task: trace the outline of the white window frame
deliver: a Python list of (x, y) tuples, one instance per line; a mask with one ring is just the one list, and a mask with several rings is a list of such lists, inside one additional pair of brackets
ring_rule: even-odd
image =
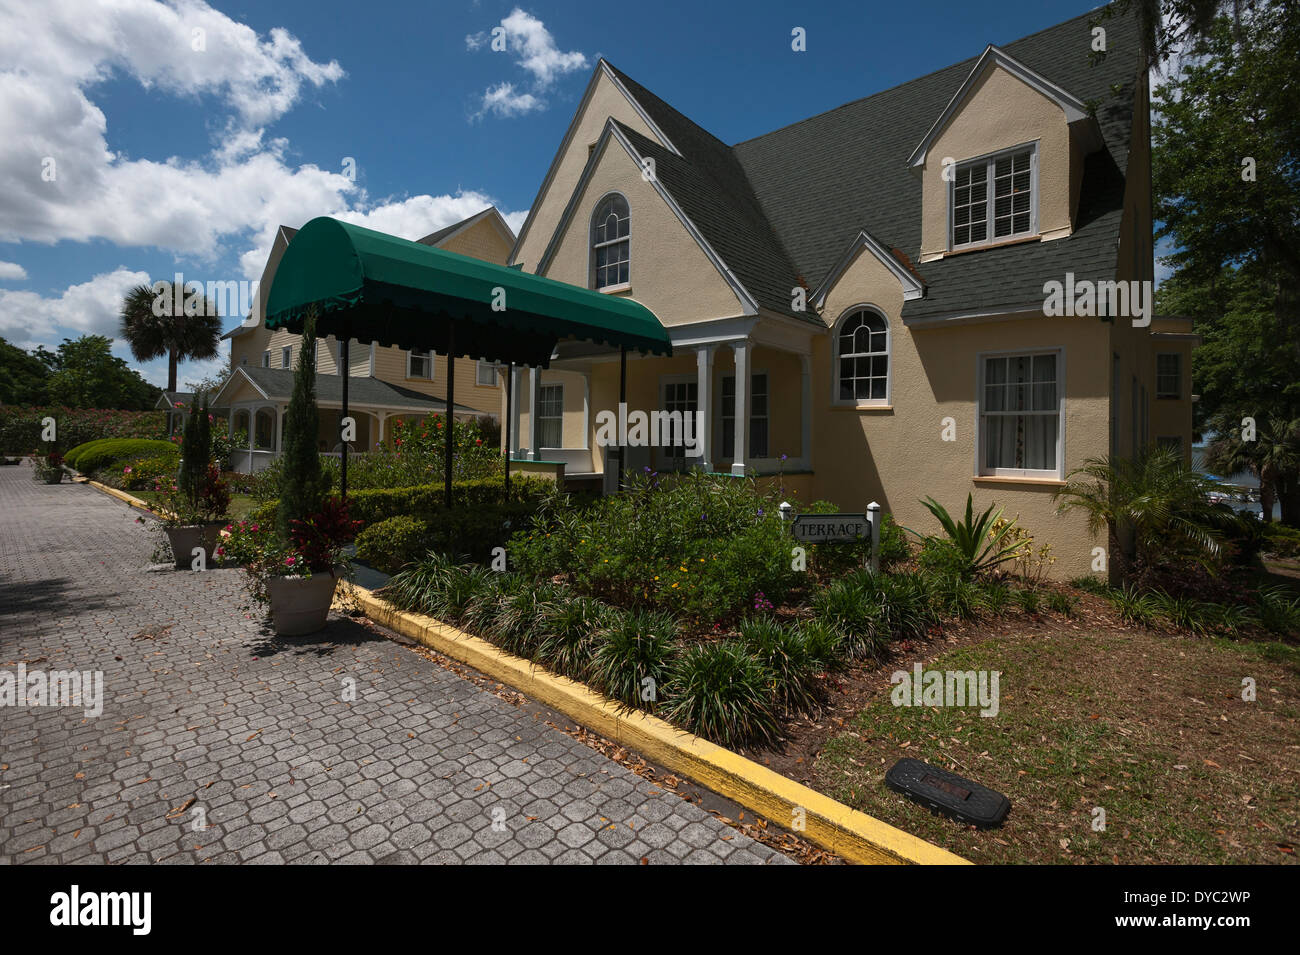
[[(424, 381), (434, 381), (434, 374), (436, 353), (432, 349), (421, 352), (414, 350), (408, 350), (406, 354), (406, 378)], [(428, 360), (428, 375), (418, 375), (413, 372), (413, 361), (417, 357)]]
[[(953, 166), (953, 177), (947, 184), (948, 201), (947, 246), (950, 251), (978, 248), (1031, 238), (1039, 236), (1039, 157), (1038, 140), (965, 160)], [(1030, 226), (1028, 231), (994, 238), (995, 218), (995, 183), (994, 168), (997, 160), (1026, 151), (1030, 152)], [(956, 174), (959, 170), (976, 164), (985, 164), (987, 168), (986, 215), (986, 234), (983, 240), (958, 244), (955, 240)]]
[[(885, 310), (871, 303), (861, 303), (852, 306), (843, 312), (832, 328), (832, 349), (833, 355), (831, 381), (833, 405), (845, 407), (875, 408), (892, 406), (892, 387), (894, 366), (892, 350), (893, 341), (892, 324)], [(885, 394), (884, 398), (853, 398), (845, 399), (840, 397), (840, 340), (844, 324), (851, 318), (865, 310), (875, 312), (885, 324), (885, 348), (883, 355), (886, 361)], [(869, 352), (861, 356), (877, 356), (883, 353)]]
[[(1156, 364), (1155, 387), (1157, 400), (1181, 399), (1183, 394), (1182, 354), (1178, 352), (1156, 352)], [(1160, 370), (1160, 362), (1162, 358), (1173, 358), (1176, 366), (1175, 373), (1177, 387), (1173, 392), (1162, 390), (1161, 383), (1162, 374)]]
[(286, 345), (281, 347), (281, 362), (280, 367), (283, 369), (292, 368), (292, 346)]
[[(551, 448), (560, 449), (564, 448), (564, 427), (565, 387), (563, 382), (541, 382), (538, 391), (537, 426), (538, 445), (541, 450)], [(558, 389), (560, 394), (559, 402), (560, 412), (559, 416), (551, 415), (542, 416), (541, 411), (542, 402), (541, 394), (549, 389)], [(543, 439), (543, 422), (558, 421), (559, 425), (559, 442), (555, 444), (547, 444)]]
[(270, 368), (271, 354), (270, 349), (264, 350), (262, 354), (261, 367), (266, 368)]
[[(975, 419), (976, 436), (975, 445), (975, 473), (977, 477), (1004, 477), (1049, 480), (1064, 480), (1065, 433), (1066, 421), (1065, 409), (1066, 389), (1066, 349), (1062, 346), (1006, 350), (979, 353), (976, 357), (977, 365)], [(1056, 469), (1000, 468), (987, 469), (985, 450), (986, 430), (983, 426), (985, 395), (986, 364), (989, 359), (1030, 357), (1038, 355), (1056, 355), (1057, 412)]]
[[(616, 292), (630, 289), (631, 235), (630, 221), (631, 217), (630, 203), (624, 194), (618, 191), (610, 191), (600, 197), (594, 205), (589, 224), (588, 241), (588, 287), (601, 292)], [(621, 198), (628, 211), (628, 233), (625, 237), (598, 243), (595, 241), (596, 217), (605, 201), (613, 197)], [(626, 242), (628, 251), (628, 281), (603, 286), (597, 285), (596, 249), (608, 247)]]
[[(476, 385), (480, 387), (496, 387), (498, 380), (497, 376), (502, 367), (500, 364), (479, 359), (476, 364)], [(484, 371), (488, 371), (488, 381), (484, 381)]]

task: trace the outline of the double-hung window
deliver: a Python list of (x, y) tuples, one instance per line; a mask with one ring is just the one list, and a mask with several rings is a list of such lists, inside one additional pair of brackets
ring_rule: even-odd
[(598, 290), (621, 288), (629, 283), (630, 273), (630, 214), (627, 201), (622, 195), (614, 194), (602, 199), (593, 217), (591, 231), (592, 265), (592, 285)]
[(481, 360), (478, 360), (476, 367), (476, 383), (478, 386), (493, 387), (497, 384), (497, 374), (501, 366), (495, 363)]
[[(768, 377), (766, 373), (756, 373), (751, 376), (750, 407), (750, 427), (748, 453), (751, 458), (768, 458), (769, 432), (769, 400)], [(735, 374), (722, 378), (721, 385), (722, 444), (720, 457), (729, 458), (734, 454), (735, 438)]]
[(1159, 353), (1156, 357), (1157, 362), (1156, 375), (1156, 395), (1158, 399), (1176, 399), (1182, 397), (1181, 366), (1181, 355), (1177, 353)]
[(291, 367), (292, 346), (283, 346), (281, 350), (281, 368), (286, 369)]
[(407, 378), (432, 380), (434, 375), (433, 370), (433, 351), (427, 351), (412, 350), (408, 354)]
[(1063, 418), (1062, 382), (1062, 357), (1060, 352), (1049, 352), (992, 356), (981, 358), (979, 469), (980, 474), (1033, 477), (1060, 477)]
[(564, 397), (562, 384), (550, 384), (540, 386), (537, 414), (538, 440), (541, 448), (563, 448), (563, 417)]
[(955, 169), (951, 193), (950, 247), (954, 249), (981, 245), (1034, 234), (1036, 230), (1036, 153), (1033, 145), (960, 164)]

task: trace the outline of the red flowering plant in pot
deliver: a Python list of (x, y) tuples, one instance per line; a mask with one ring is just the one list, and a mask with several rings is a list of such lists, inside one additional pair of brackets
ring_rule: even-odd
[(318, 448), (319, 418), (314, 389), (315, 313), (308, 313), (303, 331), (293, 393), (285, 421), (280, 494), (274, 523), (242, 521), (222, 529), (217, 555), (222, 563), (242, 564), (249, 579), (249, 591), (255, 602), (268, 605), (275, 633), (287, 636), (307, 635), (325, 627), (338, 580), (347, 574), (349, 568), (344, 549), (354, 538), (361, 522), (350, 519), (345, 501), (328, 495), (329, 477), (322, 469)]

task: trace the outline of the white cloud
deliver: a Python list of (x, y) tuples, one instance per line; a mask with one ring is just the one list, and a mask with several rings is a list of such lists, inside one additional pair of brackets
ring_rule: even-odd
[(24, 280), (28, 277), (26, 271), (20, 264), (4, 261), (0, 261), (0, 280)]
[(494, 87), (489, 87), (483, 94), (480, 110), (476, 113), (476, 117), (491, 113), (503, 118), (509, 118), (544, 108), (544, 101), (530, 93), (516, 92), (514, 85), (506, 81)]
[[(531, 91), (517, 91), (513, 83), (504, 81), (483, 91), (479, 109), (471, 115), (471, 119), (478, 119), (489, 113), (505, 118), (509, 118), (544, 109), (547, 105), (543, 95), (559, 77), (588, 68), (588, 57), (580, 51), (565, 52), (559, 49), (553, 36), (541, 20), (517, 7), (499, 23), (505, 40), (505, 50), (531, 77)], [(465, 36), (467, 50), (474, 51), (491, 46), (487, 32)]]
[(53, 297), (45, 297), (35, 292), (0, 289), (0, 336), (23, 348), (32, 348), (39, 343), (51, 347), (64, 337), (94, 334), (115, 337), (119, 329), (121, 304), (126, 292), (135, 285), (151, 283), (148, 273), (119, 267), (111, 272), (98, 274), (86, 282), (71, 286)]

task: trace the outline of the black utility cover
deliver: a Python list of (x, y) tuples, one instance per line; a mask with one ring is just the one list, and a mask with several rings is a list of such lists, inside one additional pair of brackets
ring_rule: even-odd
[(931, 809), (942, 813), (962, 822), (982, 828), (998, 826), (1009, 812), (1010, 802), (1004, 795), (958, 775), (915, 759), (905, 758), (896, 763), (886, 774), (885, 783), (892, 789)]

